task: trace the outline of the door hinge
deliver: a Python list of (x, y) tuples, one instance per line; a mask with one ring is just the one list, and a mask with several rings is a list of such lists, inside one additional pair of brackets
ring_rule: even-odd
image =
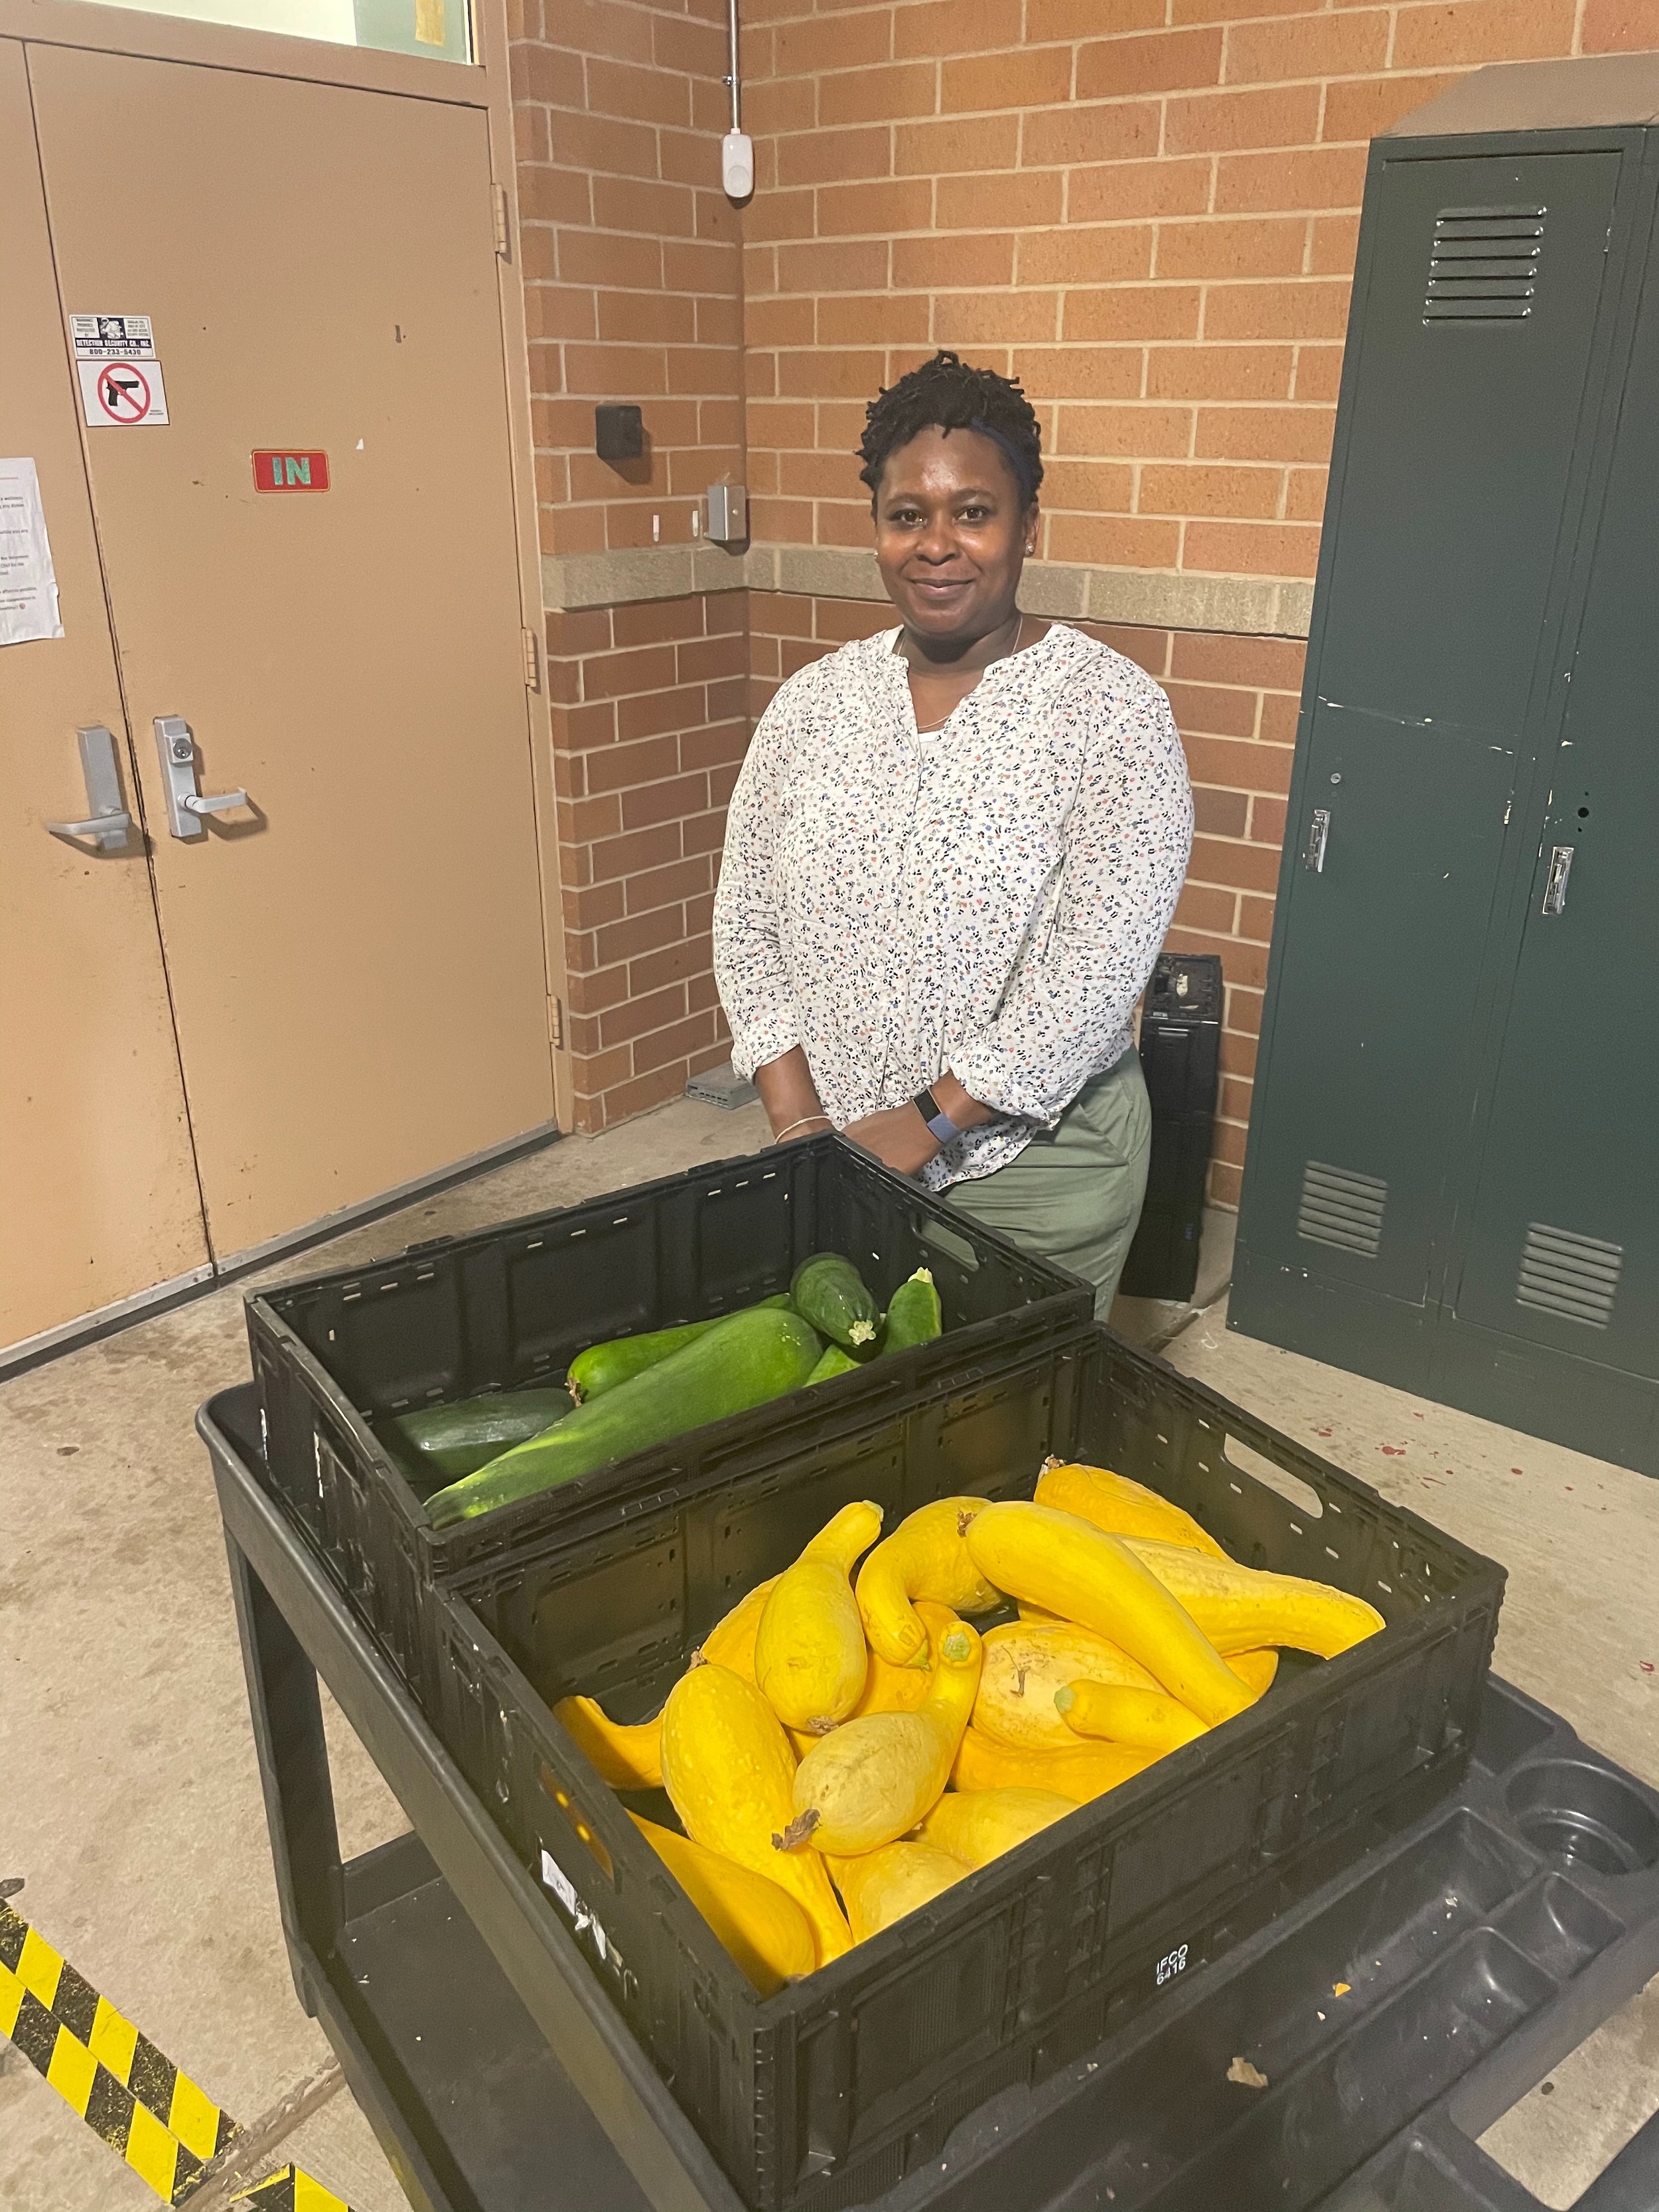
[(537, 635), (533, 629), (526, 627), (521, 631), (524, 671), (524, 681), (526, 688), (533, 691), (539, 691), (539, 665)]
[(510, 244), (507, 198), (505, 185), (491, 183), (492, 215), (495, 250), (499, 258), (510, 260)]
[(548, 1000), (550, 1036), (551, 1043), (556, 1049), (562, 1049), (564, 1043), (564, 1012), (562, 1000), (556, 997), (550, 997)]

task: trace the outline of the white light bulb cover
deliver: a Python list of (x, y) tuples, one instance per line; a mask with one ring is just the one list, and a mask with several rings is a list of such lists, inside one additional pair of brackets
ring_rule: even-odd
[(747, 198), (754, 189), (754, 161), (752, 141), (747, 133), (732, 130), (722, 140), (722, 185), (728, 197), (736, 199)]

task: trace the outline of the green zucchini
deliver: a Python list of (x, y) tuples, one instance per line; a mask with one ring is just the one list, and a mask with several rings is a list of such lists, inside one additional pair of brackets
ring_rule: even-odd
[(853, 1264), (838, 1254), (823, 1253), (810, 1257), (794, 1272), (790, 1293), (794, 1310), (820, 1333), (848, 1351), (874, 1343), (880, 1312), (873, 1297)]
[(806, 1381), (807, 1387), (860, 1368), (863, 1364), (837, 1345), (832, 1344), (827, 1346)]
[(551, 1431), (507, 1451), (482, 1469), (428, 1498), (426, 1507), (434, 1526), (445, 1527), (533, 1496), (706, 1424), (776, 1399), (804, 1385), (823, 1349), (815, 1332), (793, 1311), (768, 1309), (735, 1314), (655, 1365), (579, 1408)]
[(942, 1312), (939, 1297), (931, 1272), (925, 1267), (918, 1270), (895, 1291), (888, 1310), (881, 1351), (884, 1354), (939, 1338), (942, 1333)]
[[(586, 1347), (572, 1363), (567, 1378), (569, 1393), (577, 1404), (584, 1404), (636, 1376), (734, 1316), (728, 1314), (698, 1322), (609, 1340)], [(788, 1294), (780, 1294), (743, 1310), (782, 1310), (790, 1304)]]
[(450, 1481), (474, 1472), (507, 1449), (539, 1434), (570, 1414), (574, 1401), (563, 1388), (550, 1387), (480, 1394), (453, 1403), (416, 1409), (389, 1421), (393, 1447), (404, 1446), (422, 1474)]

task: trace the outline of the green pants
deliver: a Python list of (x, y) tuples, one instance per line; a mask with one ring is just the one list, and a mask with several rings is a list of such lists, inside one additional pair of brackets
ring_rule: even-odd
[(1146, 1189), (1151, 1145), (1151, 1109), (1139, 1055), (1132, 1047), (1111, 1069), (1086, 1084), (1052, 1130), (1039, 1131), (1014, 1160), (986, 1177), (954, 1183), (943, 1194), (948, 1203), (1037, 1256), (1054, 1261), (1095, 1285), (1097, 1318), (1107, 1318), (1140, 1215)]

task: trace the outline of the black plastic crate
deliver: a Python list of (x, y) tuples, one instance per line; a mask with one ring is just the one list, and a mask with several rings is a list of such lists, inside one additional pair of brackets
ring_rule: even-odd
[[(421, 1688), (423, 1591), (554, 1525), (591, 1534), (653, 1504), (792, 1455), (830, 1425), (868, 1423), (933, 1382), (1019, 1365), (1080, 1330), (1092, 1312), (1091, 1288), (974, 1223), (834, 1135), (708, 1166), (482, 1232), (411, 1247), (401, 1258), (283, 1285), (247, 1299), (248, 1330), (271, 1476), (406, 1680)], [(787, 1288), (796, 1265), (823, 1249), (853, 1258), (882, 1304), (921, 1265), (932, 1268), (943, 1304), (944, 1336), (825, 1384), (702, 1428), (520, 1504), (441, 1531), (432, 1528), (417, 1491), (370, 1425), (375, 1419), (494, 1389), (562, 1380), (574, 1356), (593, 1342), (733, 1310)]]
[[(1460, 1782), (1474, 1736), (1503, 1589), (1503, 1571), (1224, 1401), (1096, 1327), (1042, 1361), (967, 1390), (929, 1394), (859, 1434), (823, 1434), (790, 1461), (642, 1510), (598, 1535), (553, 1526), (434, 1597), (440, 1732), (475, 1788), (586, 1945), (592, 1966), (742, 2196), (762, 2212), (826, 2212), (877, 2197), (937, 2154), (953, 2126), (991, 2096), (1047, 2079), (1126, 2021), (1177, 1976), (1223, 1952), (1284, 1902)], [(957, 1885), (939, 1900), (806, 1980), (761, 2002), (550, 1712), (558, 1697), (580, 1689), (626, 1720), (653, 1711), (701, 1638), (738, 1595), (782, 1566), (835, 1509), (857, 1497), (881, 1503), (889, 1524), (938, 1495), (1029, 1496), (1046, 1452), (1115, 1467), (1184, 1505), (1243, 1563), (1316, 1577), (1372, 1600), (1387, 1628), (1330, 1663), (1285, 1663), (1261, 1704)]]

